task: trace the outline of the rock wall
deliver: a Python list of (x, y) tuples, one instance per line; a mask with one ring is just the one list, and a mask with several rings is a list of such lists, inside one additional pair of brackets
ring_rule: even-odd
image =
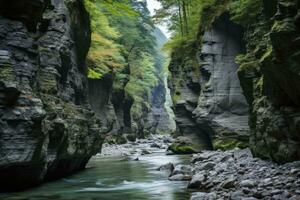
[(243, 52), (243, 44), (242, 40), (243, 34), (242, 28), (230, 21), (230, 17), (228, 13), (225, 13), (213, 22), (213, 28), (205, 32), (202, 38), (202, 46), (198, 54), (198, 56), (200, 63), (200, 80), (201, 90), (197, 107), (193, 112), (195, 116), (198, 125), (202, 131), (212, 136), (213, 144), (213, 148), (222, 148), (223, 146), (230, 145), (238, 146), (244, 144), (238, 142), (243, 142), (247, 143), (249, 131), (248, 120), (248, 105), (242, 91), (237, 74), (238, 66), (235, 62), (235, 57), (239, 54)]
[(166, 85), (168, 83), (161, 79), (157, 86), (153, 89), (151, 97), (152, 107), (150, 112), (148, 115), (148, 120), (147, 127), (146, 127), (150, 133), (155, 134), (169, 134), (175, 131), (176, 126), (174, 123), (173, 117), (168, 112), (168, 106), (171, 106), (165, 104), (167, 100), (168, 96)]
[(86, 70), (85, 65), (85, 58), (89, 48), (90, 38), (89, 18), (81, 0), (60, 0), (46, 1), (40, 0), (12, 1), (8, 2), (1, 0), (0, 5), (0, 118), (0, 190), (4, 191), (21, 189), (38, 184), (46, 180), (50, 180), (62, 177), (84, 168), (90, 157), (100, 151), (104, 133), (101, 129), (100, 122), (91, 110), (88, 103)]
[(229, 14), (225, 13), (213, 22), (212, 27), (204, 32), (201, 38), (202, 45), (198, 52), (197, 59), (189, 62), (184, 62), (174, 55), (169, 68), (172, 74), (170, 85), (173, 95), (173, 99), (175, 103), (174, 109), (179, 132), (194, 139), (198, 139), (198, 143), (205, 149), (223, 149), (232, 148), (238, 146), (243, 147), (247, 145), (249, 128), (247, 123), (248, 119), (248, 106), (245, 98), (243, 95), (237, 73), (238, 66), (235, 62), (235, 56), (243, 52), (243, 48), (242, 39), (243, 33), (241, 28), (230, 21)]
[[(194, 132), (200, 139), (201, 144), (205, 143), (215, 148), (227, 149), (237, 146), (242, 147), (246, 146), (248, 136), (250, 131), (250, 146), (254, 155), (281, 163), (292, 161), (300, 159), (299, 115), (300, 102), (299, 89), (300, 82), (299, 72), (300, 60), (299, 62), (300, 1), (294, 0), (279, 0), (275, 1), (263, 0), (259, 9), (252, 12), (252, 18), (235, 18), (236, 22), (245, 25), (244, 34), (240, 27), (234, 24), (226, 13), (222, 15), (211, 24), (212, 29), (199, 29), (199, 41), (201, 47), (197, 56), (198, 61), (196, 65), (186, 56), (178, 55), (178, 52), (174, 52), (170, 67), (172, 74), (170, 86), (175, 104), (174, 109), (179, 130), (184, 136)], [(250, 12), (246, 5), (240, 8), (245, 12)], [(246, 111), (249, 110), (249, 119)]]
[(264, 1), (263, 11), (258, 21), (248, 31), (245, 36), (247, 43), (247, 53), (244, 58), (240, 61), (241, 65), (239, 72), (239, 76), (242, 83), (243, 89), (250, 106), (250, 119), (249, 123), (251, 127), (251, 148), (255, 155), (276, 161), (281, 163), (300, 159), (300, 114), (299, 110), (300, 106), (300, 80), (299, 73), (300, 67), (299, 52), (300, 20), (300, 1), (292, 0), (290, 1), (282, 0), (276, 1)]

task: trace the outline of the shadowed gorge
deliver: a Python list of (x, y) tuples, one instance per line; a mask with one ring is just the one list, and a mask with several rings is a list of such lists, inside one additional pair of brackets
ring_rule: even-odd
[(0, 200), (78, 200), (82, 199), (93, 200), (161, 200), (251, 200), (261, 199), (280, 200), (300, 200), (300, 50), (300, 0), (61, 0), (0, 0)]

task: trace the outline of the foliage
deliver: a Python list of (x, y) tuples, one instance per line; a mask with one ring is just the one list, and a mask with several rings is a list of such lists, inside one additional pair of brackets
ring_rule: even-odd
[(157, 11), (155, 19), (158, 23), (167, 19), (170, 23), (169, 29), (174, 33), (170, 41), (166, 44), (164, 49), (170, 52), (184, 52), (181, 57), (191, 57), (193, 60), (199, 45), (199, 35), (202, 31), (210, 26), (215, 18), (222, 14), (229, 7), (230, 0), (197, 0), (191, 1), (181, 0), (177, 1), (173, 0), (161, 0), (163, 8)]
[(263, 6), (262, 3), (264, 1), (258, 0), (236, 0), (232, 2), (230, 9), (231, 15), (232, 13), (232, 20), (239, 24), (240, 24), (245, 26), (250, 24), (257, 19), (257, 17)]
[(140, 58), (136, 57), (132, 58), (131, 65), (131, 70), (130, 79), (125, 88), (126, 95), (127, 95), (134, 100), (134, 104), (132, 110), (133, 117), (137, 119), (141, 117), (142, 109), (149, 109), (150, 106), (147, 100), (150, 97), (152, 89), (157, 85), (158, 81), (158, 77), (156, 71), (154, 59), (150, 55), (146, 53), (142, 53)]
[(101, 79), (104, 74), (113, 73), (115, 78), (113, 85), (114, 94), (122, 94), (123, 90), (127, 99), (132, 100), (131, 114), (134, 119), (140, 119), (143, 114), (150, 109), (151, 105), (150, 98), (152, 90), (158, 83), (163, 70), (163, 57), (158, 54), (158, 45), (154, 34), (158, 33), (153, 23), (145, 0), (136, 1), (132, 0), (120, 0), (116, 1), (108, 0), (85, 0), (85, 6), (90, 14), (92, 33), (92, 42), (88, 56), (87, 62), (88, 66), (88, 77), (91, 79)]
[(125, 61), (121, 54), (119, 48), (121, 46), (114, 41), (120, 36), (118, 31), (114, 27), (110, 26), (107, 16), (104, 15), (101, 9), (103, 7), (99, 1), (89, 0), (85, 0), (85, 6), (88, 11), (90, 15), (91, 21), (91, 27), (92, 31), (91, 44), (87, 59), (88, 69), (88, 77), (92, 79), (99, 79), (105, 74), (116, 68), (119, 68), (125, 65)]

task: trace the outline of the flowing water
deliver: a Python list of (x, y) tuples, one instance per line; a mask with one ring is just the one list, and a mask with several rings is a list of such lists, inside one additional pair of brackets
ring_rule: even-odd
[(97, 200), (186, 200), (191, 196), (187, 190), (187, 182), (172, 182), (167, 179), (168, 175), (166, 172), (162, 172), (155, 170), (161, 165), (169, 162), (176, 163), (184, 163), (189, 159), (185, 156), (171, 155), (167, 156), (164, 152), (155, 152), (151, 154), (139, 157), (139, 161), (134, 161), (124, 157), (96, 157), (92, 158), (88, 165), (87, 169), (77, 174), (61, 180), (43, 184), (42, 186), (29, 190), (23, 192), (7, 194), (0, 194), (0, 199), (11, 200)]

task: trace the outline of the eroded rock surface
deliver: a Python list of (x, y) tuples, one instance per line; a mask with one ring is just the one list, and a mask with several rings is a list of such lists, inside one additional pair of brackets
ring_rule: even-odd
[(249, 28), (245, 36), (247, 43), (247, 53), (240, 63), (239, 76), (243, 87), (244, 93), (250, 106), (250, 119), (251, 135), (250, 146), (256, 155), (265, 158), (271, 159), (279, 163), (283, 163), (300, 159), (300, 128), (299, 107), (300, 98), (299, 94), (300, 88), (299, 63), (299, 46), (300, 26), (299, 22), (300, 18), (299, 5), (299, 1), (294, 0), (290, 1), (281, 0), (277, 1), (265, 1), (263, 11), (256, 23)]
[[(101, 129), (101, 122), (90, 109), (87, 96), (87, 83), (85, 63), (85, 59), (90, 43), (90, 36), (89, 17), (84, 8), (82, 1), (45, 1), (38, 0), (34, 1), (0, 1), (1, 6), (0, 29), (0, 177), (0, 191), (17, 190), (38, 184), (43, 181), (62, 177), (84, 168), (90, 157), (100, 151), (104, 133)], [(8, 11), (15, 14), (9, 16)], [(3, 10), (4, 6), (7, 10)]]
[(174, 103), (175, 118), (180, 133), (191, 138), (196, 142), (202, 145), (202, 149), (228, 149), (236, 147), (243, 147), (247, 146), (249, 137), (248, 114), (248, 104), (243, 94), (237, 74), (238, 66), (235, 62), (235, 57), (243, 51), (242, 37), (243, 33), (241, 27), (231, 22), (227, 13), (221, 16), (212, 24), (212, 28), (205, 31), (202, 37), (202, 45), (197, 55), (198, 59), (196, 64), (182, 61), (174, 54), (169, 68), (173, 77), (170, 82)]

